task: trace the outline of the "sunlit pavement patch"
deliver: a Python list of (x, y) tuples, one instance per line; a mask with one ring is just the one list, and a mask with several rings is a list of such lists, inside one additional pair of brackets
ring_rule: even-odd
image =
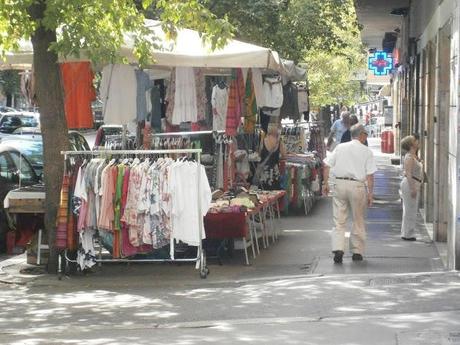
[(435, 330), (427, 330), (420, 332), (401, 332), (397, 334), (397, 345), (460, 345), (460, 330), (444, 332), (439, 331)]

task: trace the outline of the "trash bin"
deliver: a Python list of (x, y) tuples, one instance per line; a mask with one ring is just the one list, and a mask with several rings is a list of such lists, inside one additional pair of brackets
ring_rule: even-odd
[(381, 152), (384, 153), (394, 153), (394, 135), (392, 129), (385, 129), (381, 134)]

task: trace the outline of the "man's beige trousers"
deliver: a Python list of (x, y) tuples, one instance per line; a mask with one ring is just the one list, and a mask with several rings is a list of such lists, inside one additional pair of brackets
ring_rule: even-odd
[(350, 237), (350, 252), (364, 255), (366, 236), (366, 228), (365, 219), (367, 211), (367, 190), (365, 184), (362, 182), (336, 179), (335, 192), (333, 199), (333, 214), (335, 226), (332, 232), (332, 245), (333, 251), (340, 250), (345, 251), (345, 235), (347, 228), (348, 215), (350, 209), (353, 219), (352, 231)]

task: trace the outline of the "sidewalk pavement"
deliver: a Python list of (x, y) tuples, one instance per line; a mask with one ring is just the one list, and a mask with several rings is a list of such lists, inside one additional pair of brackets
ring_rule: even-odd
[(56, 275), (48, 275), (20, 274), (30, 268), (25, 262), (25, 255), (0, 262), (0, 282), (29, 284), (74, 286), (79, 284), (102, 285), (125, 284), (127, 280), (135, 284), (141, 284), (145, 279), (154, 280), (157, 284), (166, 286), (188, 282), (205, 286), (210, 283), (236, 282), (317, 275), (360, 274), (377, 274), (431, 272), (444, 270), (444, 266), (435, 245), (430, 238), (422, 221), (418, 225), (416, 242), (407, 242), (400, 239), (400, 230), (402, 213), (399, 192), (401, 173), (399, 166), (391, 165), (391, 155), (380, 153), (378, 140), (370, 139), (370, 144), (375, 153), (379, 170), (375, 175), (375, 205), (368, 210), (368, 233), (367, 248), (364, 262), (352, 262), (350, 253), (346, 253), (343, 265), (333, 265), (330, 244), (330, 233), (333, 226), (331, 198), (320, 198), (308, 216), (293, 216), (282, 218), (277, 225), (282, 229), (281, 238), (267, 249), (263, 249), (256, 259), (251, 259), (251, 266), (245, 266), (242, 251), (235, 251), (234, 256), (225, 258), (221, 267), (215, 260), (209, 259), (208, 264), (211, 272), (207, 280), (201, 280), (193, 265), (157, 264), (104, 264), (101, 268), (96, 267), (93, 273), (85, 275), (77, 274), (58, 282)]
[(216, 344), (254, 344), (401, 345), (447, 345), (460, 344), (460, 276), (458, 272), (445, 271), (436, 247), (430, 238), (422, 221), (418, 223), (416, 243), (400, 240), (401, 204), (397, 193), (401, 170), (389, 163), (391, 155), (377, 154), (379, 171), (376, 175), (376, 203), (368, 212), (368, 241), (364, 262), (352, 262), (348, 252), (342, 265), (333, 265), (330, 244), (332, 224), (331, 198), (320, 198), (310, 215), (283, 218), (279, 223), (282, 233), (279, 240), (251, 261), (251, 266), (244, 266), (244, 256), (241, 251), (236, 251), (233, 258), (224, 258), (222, 267), (210, 259), (208, 263), (211, 273), (207, 280), (200, 279), (192, 264), (107, 264), (86, 275), (76, 274), (59, 281), (55, 275), (24, 275), (25, 255), (0, 261), (0, 343), (5, 344), (113, 344)]

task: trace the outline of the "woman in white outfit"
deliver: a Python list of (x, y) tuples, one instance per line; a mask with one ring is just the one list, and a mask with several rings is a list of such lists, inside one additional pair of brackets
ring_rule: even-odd
[(401, 140), (401, 148), (407, 152), (404, 159), (404, 177), (400, 185), (403, 202), (403, 212), (401, 232), (401, 239), (408, 241), (416, 241), (415, 231), (418, 208), (418, 204), (420, 191), (420, 187), (423, 181), (423, 165), (417, 155), (419, 147), (419, 141), (413, 136), (407, 136)]

